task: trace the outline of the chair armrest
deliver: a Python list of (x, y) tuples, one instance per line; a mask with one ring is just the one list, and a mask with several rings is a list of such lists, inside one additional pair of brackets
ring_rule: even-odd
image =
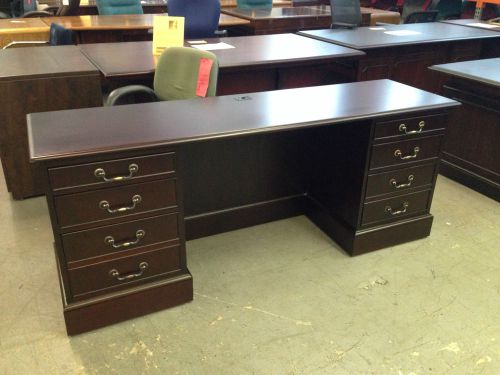
[(27, 46), (32, 45), (36, 45), (41, 44), (46, 45), (50, 43), (47, 41), (13, 41), (2, 47), (2, 49), (6, 49), (18, 45), (18, 46), (23, 45)]
[(108, 96), (105, 103), (105, 106), (111, 106), (127, 104), (134, 104), (133, 97), (140, 97), (142, 102), (152, 102), (159, 101), (154, 91), (150, 88), (146, 86), (140, 85), (130, 85), (128, 86), (121, 87), (112, 91)]
[(215, 30), (214, 35), (215, 33), (215, 37), (227, 37), (228, 35), (228, 34), (227, 30), (223, 29), (225, 30)]
[(24, 13), (20, 18), (26, 18), (45, 17), (50, 17), (54, 16), (54, 14), (50, 12), (38, 10), (34, 11), (32, 11)]

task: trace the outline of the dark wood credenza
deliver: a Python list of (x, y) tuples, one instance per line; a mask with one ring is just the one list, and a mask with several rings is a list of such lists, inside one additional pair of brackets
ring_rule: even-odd
[(457, 181), (500, 202), (500, 58), (495, 58), (437, 65), (430, 68), (440, 73), (444, 77), (441, 94), (445, 96), (461, 102), (462, 106), (451, 115), (444, 145), (440, 173)]
[(361, 81), (387, 78), (432, 92), (439, 92), (440, 84), (436, 73), (429, 70), (428, 67), (437, 64), (447, 63), (477, 59), (481, 57), (485, 48), (496, 54), (500, 51), (488, 47), (500, 44), (500, 33), (482, 29), (437, 22), (427, 23), (392, 25), (385, 25), (381, 27), (362, 27), (352, 30), (329, 29), (306, 31), (302, 31), (298, 34), (363, 51), (367, 54), (360, 59), (357, 80)]
[[(428, 236), (433, 219), (430, 209), (448, 110), (459, 104), (452, 100), (387, 80), (373, 81), (190, 100), (31, 114), (28, 118), (31, 161), (44, 167), (47, 199), (54, 236), (68, 334), (75, 334), (192, 300), (192, 278), (186, 263), (185, 240), (302, 214), (306, 215), (352, 256)], [(373, 91), (381, 95), (377, 98), (372, 98)]]

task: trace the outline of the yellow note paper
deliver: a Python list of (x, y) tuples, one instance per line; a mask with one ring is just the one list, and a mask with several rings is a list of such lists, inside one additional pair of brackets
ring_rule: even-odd
[(160, 55), (166, 48), (174, 46), (183, 46), (184, 42), (184, 17), (156, 16), (153, 19), (153, 55)]

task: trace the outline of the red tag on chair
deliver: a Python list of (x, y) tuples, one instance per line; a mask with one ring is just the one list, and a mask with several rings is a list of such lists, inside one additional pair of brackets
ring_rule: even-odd
[(198, 78), (196, 90), (196, 96), (202, 97), (206, 97), (207, 92), (209, 84), (210, 76), (211, 69), (213, 64), (213, 61), (207, 58), (201, 58), (200, 60), (199, 67)]

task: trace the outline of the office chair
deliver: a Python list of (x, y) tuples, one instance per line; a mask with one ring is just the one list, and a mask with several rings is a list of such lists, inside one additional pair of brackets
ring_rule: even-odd
[(186, 39), (205, 38), (217, 36), (221, 35), (215, 35), (218, 28), (220, 13), (220, 0), (169, 0), (167, 6), (169, 16), (174, 16), (185, 17), (185, 25), (184, 36)]
[(54, 46), (63, 45), (69, 45), (74, 44), (74, 34), (72, 30), (67, 29), (60, 25), (53, 22), (50, 27), (49, 36), (49, 41), (14, 41), (7, 44), (2, 49), (25, 46), (46, 45)]
[(423, 11), (413, 12), (407, 15), (403, 22), (405, 24), (416, 23), (420, 23), (435, 22), (437, 18), (439, 12), (436, 10), (431, 10), (427, 11)]
[(237, 0), (237, 7), (243, 9), (268, 9), (272, 8), (273, 4), (272, 0)]
[(143, 14), (143, 9), (140, 0), (96, 0), (96, 3), (99, 15), (106, 15), (129, 14)]
[[(153, 86), (154, 90), (146, 86), (138, 85), (134, 85), (117, 88), (110, 93), (106, 101), (105, 105), (110, 106), (144, 102), (189, 99), (198, 97), (215, 96), (217, 83), (218, 69), (218, 64), (217, 57), (211, 52), (188, 47), (170, 47), (161, 54), (158, 60), (155, 73)], [(200, 75), (201, 65), (206, 63), (211, 60), (212, 64), (208, 75)], [(198, 92), (199, 81), (207, 83), (206, 92)]]
[(360, 26), (362, 21), (360, 8), (360, 4), (359, 0), (330, 0), (331, 18), (332, 22), (331, 24), (331, 28), (354, 28)]
[(462, 0), (434, 0), (426, 10), (437, 10), (438, 12), (437, 20), (450, 19), (459, 19), (462, 11), (463, 5)]

